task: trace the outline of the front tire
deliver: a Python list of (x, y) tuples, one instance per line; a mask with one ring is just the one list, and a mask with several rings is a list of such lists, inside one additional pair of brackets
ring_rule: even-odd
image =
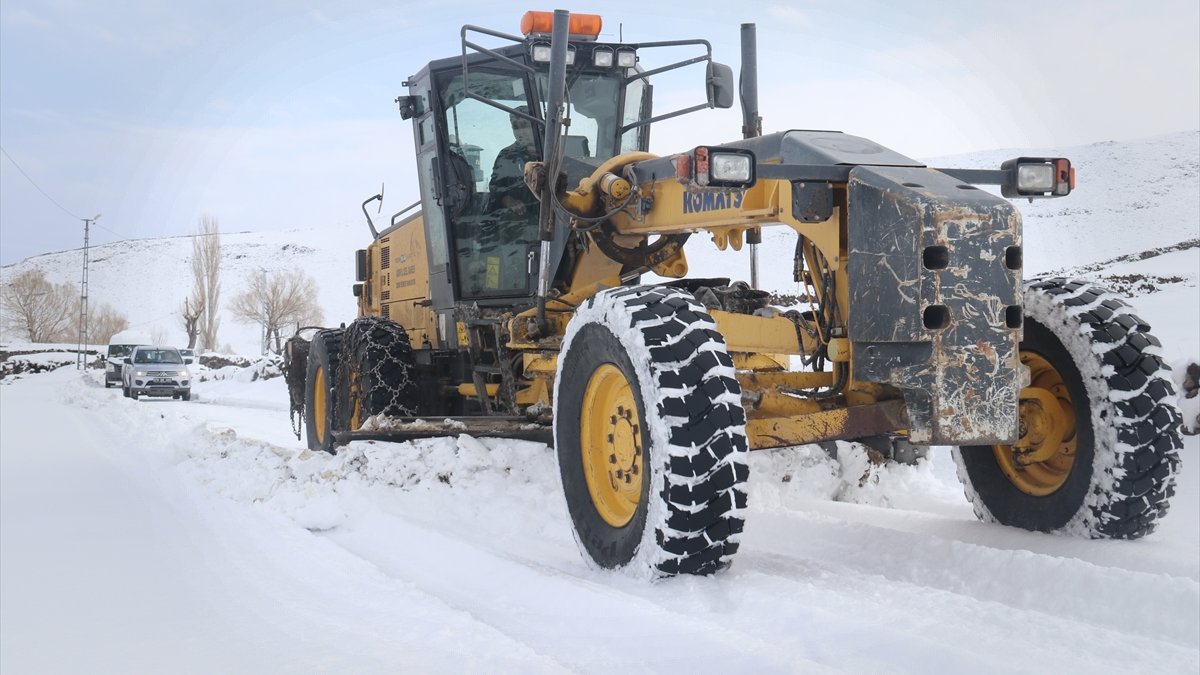
[(1038, 531), (1061, 532), (1097, 538), (1137, 538), (1150, 534), (1169, 508), (1178, 462), (1180, 416), (1175, 406), (1175, 393), (1159, 351), (1160, 343), (1126, 303), (1104, 289), (1089, 282), (1056, 278), (1028, 283), (1025, 293), (1025, 335), (1020, 347), (1022, 362), (1031, 368), (1031, 383), (1020, 395), (1022, 437), (1016, 445), (970, 446), (953, 451), (969, 499), (980, 519)]
[(564, 491), (577, 542), (586, 559), (600, 568), (621, 568), (639, 576), (659, 577), (680, 574), (709, 574), (727, 567), (737, 549), (743, 526), (747, 479), (745, 417), (733, 364), (712, 319), (692, 296), (676, 289), (636, 287), (603, 291), (577, 310), (568, 327), (559, 359), (555, 388), (555, 444)]
[(307, 362), (305, 397), (305, 424), (309, 449), (333, 454), (336, 447), (332, 432), (345, 428), (334, 406), (337, 373), (343, 333), (341, 329), (320, 330), (314, 335)]

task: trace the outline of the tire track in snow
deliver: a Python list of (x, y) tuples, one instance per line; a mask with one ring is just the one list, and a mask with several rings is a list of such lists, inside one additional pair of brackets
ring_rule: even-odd
[[(1194, 647), (1200, 630), (1200, 617), (1194, 609), (1200, 605), (1200, 584), (1191, 579), (1103, 566), (1073, 558), (1046, 555), (1023, 550), (1009, 550), (857, 523), (835, 522), (798, 514), (754, 513), (772, 533), (788, 532), (786, 539), (763, 540), (747, 527), (744, 550), (763, 551), (869, 575), (954, 593), (1128, 634)], [(1107, 597), (1098, 603), (1097, 592)]]
[[(923, 664), (909, 672), (928, 672), (929, 653), (936, 653), (940, 672), (981, 672), (1079, 673), (1116, 672), (1193, 673), (1198, 651), (1160, 640), (1133, 639), (1125, 632), (980, 599), (916, 583), (903, 582), (789, 554), (743, 550), (739, 579), (747, 595), (758, 596), (758, 602), (767, 603), (782, 596), (801, 606), (824, 609), (833, 619), (809, 621), (810, 638), (831, 643), (848, 642), (857, 634), (870, 644), (870, 651), (886, 653), (896, 663)], [(789, 607), (775, 610), (776, 621), (789, 622), (789, 614), (807, 615)], [(851, 664), (850, 670), (878, 670), (878, 664)], [(1007, 654), (1006, 660), (996, 661), (995, 654)], [(888, 671), (904, 671), (891, 665)]]
[[(650, 595), (670, 594), (671, 581), (652, 585), (613, 574), (595, 573), (594, 580), (479, 542), (478, 537), (450, 528), (377, 512), (359, 515), (353, 527), (323, 533), (326, 538), (384, 571), (421, 589), (570, 668), (590, 672), (623, 669), (668, 672), (682, 663), (702, 663), (713, 671), (769, 673), (840, 671), (779, 647), (761, 636), (735, 631), (717, 617), (683, 614), (629, 590), (638, 589)], [(409, 541), (402, 552), (394, 548), (393, 541)], [(520, 548), (520, 541), (505, 541), (508, 548)], [(617, 649), (595, 646), (617, 643)], [(696, 579), (702, 586), (712, 579)], [(497, 591), (497, 580), (506, 587)]]

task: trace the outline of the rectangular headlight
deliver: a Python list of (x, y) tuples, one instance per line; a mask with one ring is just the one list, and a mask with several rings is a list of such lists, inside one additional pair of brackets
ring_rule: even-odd
[(531, 49), (531, 53), (532, 59), (536, 62), (549, 62), (551, 57), (551, 48), (549, 44), (541, 43), (535, 43)]
[(710, 157), (710, 176), (713, 181), (748, 182), (751, 177), (751, 169), (752, 159), (749, 155), (737, 154), (719, 153), (713, 152)]
[(691, 154), (691, 171), (694, 182), (699, 186), (717, 188), (749, 188), (756, 182), (755, 157), (750, 150), (702, 146), (694, 149)]
[(1009, 173), (1001, 187), (1001, 194), (1007, 198), (1020, 197), (1032, 199), (1046, 197), (1058, 197), (1070, 194), (1075, 185), (1075, 173), (1069, 160), (1065, 158), (1037, 157), (1019, 157), (1002, 162), (1001, 169)]
[(573, 46), (568, 46), (566, 54), (566, 63), (569, 65), (573, 65), (575, 61), (575, 57), (576, 51)]
[(1017, 187), (1020, 192), (1049, 192), (1054, 188), (1055, 180), (1055, 174), (1054, 167), (1049, 164), (1022, 164), (1017, 166)]
[(593, 65), (600, 68), (608, 68), (613, 65), (614, 55), (612, 50), (604, 48), (598, 48), (593, 51)]
[(636, 53), (634, 50), (626, 49), (616, 51), (616, 56), (617, 66), (621, 68), (633, 68), (636, 64)]

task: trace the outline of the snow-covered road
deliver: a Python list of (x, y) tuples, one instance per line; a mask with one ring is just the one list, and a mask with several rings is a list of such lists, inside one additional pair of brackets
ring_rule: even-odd
[(355, 443), (334, 457), (311, 455), (290, 433), (281, 380), (200, 382), (193, 402), (124, 399), (95, 376), (66, 368), (0, 385), (0, 668), (4, 673), (253, 672), (805, 672), (1198, 672), (1200, 666), (1200, 487), (1197, 437), (1187, 437), (1178, 495), (1160, 531), (1139, 542), (1089, 541), (1024, 532), (977, 522), (962, 495), (946, 451), (915, 467), (887, 466), (859, 485), (862, 467), (851, 446), (843, 446), (843, 466), (811, 447), (753, 456), (746, 534), (732, 570), (715, 578), (683, 578), (648, 584), (588, 568), (573, 543), (552, 452), (541, 444), (461, 437), (404, 444)]

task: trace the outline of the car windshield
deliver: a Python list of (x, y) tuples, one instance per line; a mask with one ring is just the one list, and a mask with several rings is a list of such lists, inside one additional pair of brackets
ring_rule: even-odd
[(109, 345), (108, 352), (108, 357), (122, 358), (128, 356), (134, 347), (134, 345)]
[(163, 349), (161, 350), (149, 349), (147, 350), (138, 350), (134, 355), (134, 362), (140, 364), (180, 364), (183, 362), (177, 350), (173, 349)]

